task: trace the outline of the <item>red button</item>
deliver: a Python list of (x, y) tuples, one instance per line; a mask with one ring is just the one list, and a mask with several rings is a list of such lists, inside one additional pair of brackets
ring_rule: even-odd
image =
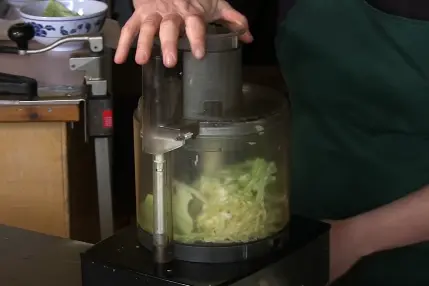
[(112, 128), (113, 126), (113, 114), (112, 110), (104, 110), (102, 115), (103, 123), (103, 128)]

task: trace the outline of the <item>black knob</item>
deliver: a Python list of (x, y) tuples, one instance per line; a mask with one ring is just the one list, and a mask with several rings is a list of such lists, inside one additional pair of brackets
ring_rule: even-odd
[(8, 31), (8, 37), (17, 44), (18, 49), (21, 50), (28, 50), (28, 44), (31, 39), (35, 36), (35, 31), (32, 25), (27, 23), (19, 23), (11, 26)]

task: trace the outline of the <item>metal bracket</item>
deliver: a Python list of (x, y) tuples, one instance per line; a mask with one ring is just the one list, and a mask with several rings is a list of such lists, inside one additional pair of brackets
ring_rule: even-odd
[(161, 126), (153, 127), (148, 130), (143, 132), (146, 136), (142, 136), (143, 140), (143, 149), (146, 153), (155, 155), (164, 154), (177, 149), (185, 145), (186, 141), (197, 135), (197, 133), (194, 125), (186, 125), (182, 126)]
[[(99, 53), (95, 55), (92, 53), (75, 53), (70, 57), (69, 62), (69, 66), (72, 71), (84, 71), (84, 84), (91, 90), (88, 90), (89, 94), (94, 97), (99, 96), (107, 96), (107, 80), (103, 78), (103, 54)], [(86, 98), (84, 105), (84, 122), (85, 142), (89, 142), (88, 125), (88, 114), (87, 116), (88, 108), (88, 98)], [(96, 41), (92, 43), (95, 45), (98, 43)]]

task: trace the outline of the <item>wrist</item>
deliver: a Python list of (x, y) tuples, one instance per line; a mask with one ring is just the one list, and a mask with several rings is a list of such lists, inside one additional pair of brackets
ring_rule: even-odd
[(368, 220), (366, 216), (362, 215), (359, 215), (345, 220), (348, 226), (351, 239), (354, 241), (354, 246), (358, 252), (360, 257), (365, 257), (377, 252), (378, 252), (376, 244), (377, 239), (376, 238), (376, 233), (372, 228), (372, 223)]
[(133, 5), (136, 10), (138, 7), (142, 5), (142, 3), (146, 0), (132, 0)]

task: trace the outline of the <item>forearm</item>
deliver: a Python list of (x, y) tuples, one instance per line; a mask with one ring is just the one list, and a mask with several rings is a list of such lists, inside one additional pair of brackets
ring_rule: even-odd
[(362, 237), (363, 248), (365, 249), (365, 256), (373, 253), (396, 248), (419, 243), (429, 241), (429, 186), (426, 187), (392, 203), (350, 219), (355, 228), (356, 234)]

